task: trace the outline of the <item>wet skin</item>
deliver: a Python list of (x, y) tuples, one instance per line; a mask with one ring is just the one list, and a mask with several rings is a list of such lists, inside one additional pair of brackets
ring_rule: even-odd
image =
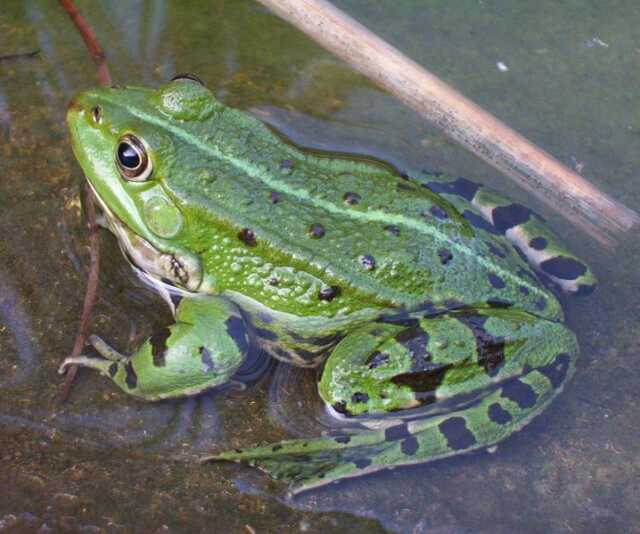
[(195, 394), (233, 379), (250, 352), (260, 350), (278, 359), (306, 367), (321, 367), (318, 392), (332, 414), (359, 422), (367, 428), (333, 437), (299, 439), (216, 455), (211, 459), (247, 462), (288, 481), (295, 492), (391, 466), (427, 461), (493, 445), (516, 431), (544, 409), (572, 375), (578, 351), (575, 335), (563, 325), (563, 311), (549, 284), (569, 293), (588, 294), (596, 282), (587, 266), (566, 250), (536, 214), (469, 180), (417, 173), (406, 175), (383, 163), (307, 152), (288, 143), (249, 114), (224, 106), (196, 80), (182, 77), (157, 90), (137, 87), (92, 89), (77, 96), (69, 107), (68, 120), (74, 152), (124, 253), (136, 272), (164, 296), (174, 315), (175, 323), (153, 335), (131, 356), (121, 355), (96, 336), (90, 340), (103, 358), (66, 359), (60, 371), (73, 363), (97, 369), (129, 394), (148, 401)]

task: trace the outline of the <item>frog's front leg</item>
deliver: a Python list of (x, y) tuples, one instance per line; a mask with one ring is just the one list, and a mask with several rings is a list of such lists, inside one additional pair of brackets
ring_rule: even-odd
[(128, 357), (120, 354), (95, 335), (91, 337), (90, 342), (104, 359), (81, 356), (77, 358), (67, 358), (59, 368), (63, 374), (71, 364), (95, 369), (112, 380), (126, 393), (151, 401), (194, 394), (228, 381), (243, 363), (251, 343), (251, 334), (249, 326), (235, 305), (217, 297), (182, 298), (176, 310), (174, 324), (152, 335), (135, 353)]

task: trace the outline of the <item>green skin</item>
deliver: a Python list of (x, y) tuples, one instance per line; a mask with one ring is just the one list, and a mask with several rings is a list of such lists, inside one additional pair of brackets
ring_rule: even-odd
[[(294, 492), (397, 465), (423, 462), (493, 445), (518, 430), (545, 407), (573, 374), (578, 348), (574, 334), (564, 326), (561, 305), (540, 277), (571, 293), (588, 293), (596, 284), (590, 269), (563, 248), (537, 215), (470, 181), (422, 174), (403, 175), (383, 163), (306, 152), (287, 143), (251, 115), (221, 105), (206, 88), (191, 79), (178, 79), (157, 90), (130, 87), (93, 89), (77, 96), (69, 106), (68, 121), (74, 152), (103, 209), (108, 224), (137, 272), (167, 298), (176, 323), (152, 336), (131, 356), (122, 356), (97, 337), (90, 340), (102, 358), (66, 359), (60, 372), (74, 364), (95, 368), (129, 394), (150, 401), (193, 394), (231, 381), (250, 351), (262, 350), (276, 358), (306, 367), (324, 365), (317, 390), (331, 412), (359, 423), (359, 430), (331, 437), (299, 439), (216, 455), (206, 459), (247, 462), (291, 483)], [(129, 142), (134, 135), (148, 161), (135, 170), (138, 176), (127, 175), (118, 151)]]

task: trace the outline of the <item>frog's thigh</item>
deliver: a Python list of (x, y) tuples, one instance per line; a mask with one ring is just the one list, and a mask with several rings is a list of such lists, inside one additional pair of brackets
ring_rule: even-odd
[[(497, 388), (507, 380), (523, 378), (535, 368), (543, 368), (556, 360), (566, 366), (565, 375), (569, 375), (578, 350), (574, 335), (561, 324), (538, 319), (525, 313), (506, 310), (488, 310), (435, 318), (417, 320), (410, 326), (375, 324), (364, 327), (348, 336), (338, 344), (325, 366), (319, 388), (322, 398), (338, 412), (353, 415), (391, 411), (449, 400), (449, 410), (485, 395), (492, 388)], [(536, 401), (528, 408), (535, 410)]]
[[(538, 215), (528, 208), (512, 201), (492, 189), (462, 178), (453, 180), (443, 177), (424, 185), (433, 191), (442, 195), (456, 205), (471, 224), (491, 233), (502, 234), (522, 252), (533, 267), (548, 277), (564, 291), (572, 293), (589, 294), (595, 287), (596, 281), (594, 275), (586, 264), (566, 249), (557, 237)], [(469, 203), (472, 210), (465, 209), (465, 203)]]
[[(147, 400), (156, 400), (195, 394), (213, 386), (227, 382), (243, 362), (248, 351), (250, 342), (247, 326), (240, 312), (233, 304), (218, 298), (186, 298), (181, 300), (176, 310), (176, 323), (152, 335), (131, 357), (116, 361), (111, 356), (110, 361), (92, 359), (97, 365), (92, 365), (108, 376), (124, 391)], [(103, 347), (93, 344), (104, 356)]]

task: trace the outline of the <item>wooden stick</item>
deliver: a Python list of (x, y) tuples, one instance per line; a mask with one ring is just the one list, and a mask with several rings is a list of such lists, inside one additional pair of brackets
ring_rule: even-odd
[(614, 247), (617, 241), (611, 234), (625, 232), (640, 223), (640, 216), (634, 211), (615, 201), (563, 164), (484, 110), (325, 0), (258, 0), (263, 4), (392, 94), (439, 127), (449, 136), (478, 156), (514, 180), (604, 245)]

